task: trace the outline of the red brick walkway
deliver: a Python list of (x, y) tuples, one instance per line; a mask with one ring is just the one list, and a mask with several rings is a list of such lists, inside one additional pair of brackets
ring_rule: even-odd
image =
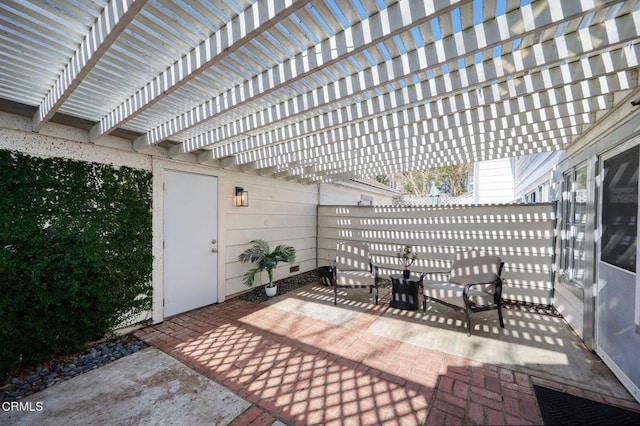
[[(388, 306), (384, 303), (363, 313), (355, 323), (346, 327), (265, 306), (233, 299), (221, 304), (209, 306), (177, 316), (158, 325), (141, 330), (136, 333), (139, 338), (181, 360), (187, 365), (228, 388), (253, 405), (233, 422), (238, 425), (267, 425), (278, 419), (288, 424), (312, 425), (317, 424), (363, 425), (396, 424), (412, 425), (471, 424), (543, 424), (533, 391), (532, 381), (563, 390), (562, 384), (541, 380), (504, 368), (475, 362), (449, 354), (368, 333), (367, 328)], [(580, 388), (564, 389), (581, 396)]]

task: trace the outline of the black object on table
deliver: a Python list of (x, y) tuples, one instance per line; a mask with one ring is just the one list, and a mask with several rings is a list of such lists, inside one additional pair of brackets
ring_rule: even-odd
[(406, 278), (400, 274), (398, 275), (390, 275), (392, 283), (392, 295), (390, 305), (391, 307), (404, 310), (415, 310), (419, 309), (419, 288), (422, 283), (423, 275)]

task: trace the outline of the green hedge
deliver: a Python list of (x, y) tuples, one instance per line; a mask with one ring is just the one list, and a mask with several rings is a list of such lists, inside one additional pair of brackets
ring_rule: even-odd
[(27, 365), (48, 360), (53, 356), (77, 351), (87, 342), (102, 338), (115, 326), (126, 323), (151, 308), (152, 231), (151, 192), (152, 173), (143, 170), (55, 158), (39, 158), (0, 149), (0, 376), (19, 365)]

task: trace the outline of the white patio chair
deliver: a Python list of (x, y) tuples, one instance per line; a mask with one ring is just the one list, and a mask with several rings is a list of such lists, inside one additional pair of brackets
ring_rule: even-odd
[(424, 273), (424, 275), (449, 273), (449, 278), (448, 282), (423, 283), (424, 300), (423, 305), (423, 310), (425, 314), (427, 301), (431, 300), (461, 311), (465, 312), (467, 321), (467, 335), (470, 336), (472, 326), (471, 313), (497, 309), (500, 326), (504, 328), (502, 312), (502, 290), (503, 284), (501, 275), (504, 264), (500, 257), (487, 255), (477, 250), (471, 250), (456, 253), (453, 266), (450, 271), (430, 272)]
[(337, 297), (338, 287), (363, 288), (369, 288), (371, 294), (375, 288), (375, 304), (378, 305), (378, 288), (379, 276), (378, 267), (371, 262), (368, 244), (359, 242), (343, 242), (338, 244), (336, 254), (336, 259), (333, 266), (333, 271), (332, 284), (334, 288), (334, 305), (337, 305)]

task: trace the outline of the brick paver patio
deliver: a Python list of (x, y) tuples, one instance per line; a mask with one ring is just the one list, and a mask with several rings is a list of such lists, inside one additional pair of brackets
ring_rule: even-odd
[(534, 383), (629, 408), (639, 409), (635, 402), (599, 394), (498, 366), (486, 364), (367, 332), (368, 326), (389, 307), (385, 301), (366, 310), (351, 325), (343, 326), (268, 306), (233, 299), (223, 303), (188, 312), (137, 332), (138, 337), (175, 357), (197, 371), (235, 392), (253, 405), (233, 422), (238, 425), (266, 425), (278, 420), (287, 424), (311, 425), (318, 424), (362, 425), (397, 424), (411, 425), (470, 424), (543, 424), (532, 386)]

